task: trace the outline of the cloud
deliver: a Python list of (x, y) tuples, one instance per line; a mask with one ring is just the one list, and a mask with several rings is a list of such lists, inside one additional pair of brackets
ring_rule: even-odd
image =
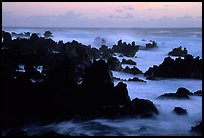
[(125, 12), (130, 11), (136, 9), (132, 6), (121, 6), (118, 8), (114, 10), (117, 12)]
[(124, 19), (131, 19), (135, 17), (128, 12), (123, 16), (120, 16), (110, 15), (109, 18), (113, 18)]

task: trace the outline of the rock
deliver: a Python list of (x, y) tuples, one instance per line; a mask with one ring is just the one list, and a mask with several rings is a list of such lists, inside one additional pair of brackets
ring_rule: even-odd
[(45, 38), (53, 37), (52, 33), (49, 31), (45, 31), (45, 33), (43, 34)]
[(8, 32), (4, 32), (3, 35), (3, 43), (8, 43), (12, 41), (12, 38), (10, 33)]
[(31, 41), (38, 41), (40, 39), (38, 35), (35, 33), (33, 33), (30, 38)]
[(133, 78), (131, 78), (133, 79), (129, 78), (128, 81), (136, 81), (143, 82), (147, 82), (143, 80), (136, 77)]
[(186, 109), (184, 109), (180, 107), (175, 107), (173, 110), (173, 112), (177, 114), (178, 115), (187, 115), (187, 113)]
[(125, 64), (136, 65), (136, 62), (132, 61), (131, 59), (127, 60), (123, 58), (122, 60), (122, 64)]
[(142, 71), (138, 69), (138, 68), (134, 66), (133, 68), (128, 68), (130, 67), (126, 66), (125, 69), (122, 70), (123, 72), (133, 74), (133, 75), (142, 74)]
[(173, 56), (182, 56), (183, 57), (187, 55), (188, 53), (185, 47), (183, 51), (181, 46), (177, 48), (175, 48), (167, 54)]
[(157, 48), (158, 47), (156, 42), (155, 41), (151, 41), (153, 42), (151, 43), (146, 44), (146, 48)]
[(200, 134), (202, 134), (202, 120), (200, 123), (190, 128), (192, 129), (189, 131), (193, 132), (196, 132)]
[(187, 55), (183, 58), (185, 59), (181, 59), (180, 57), (175, 59), (175, 60), (170, 57), (166, 57), (162, 63), (158, 66), (154, 65), (154, 66), (149, 68), (144, 74), (146, 77), (151, 76), (157, 78), (155, 77), (173, 78), (187, 78), (198, 79), (202, 79), (202, 59), (199, 59), (199, 57), (193, 58), (193, 56), (191, 55)]
[(124, 55), (125, 56), (130, 57), (134, 57), (135, 53), (139, 50), (139, 46), (135, 45), (135, 42), (133, 41), (131, 46), (130, 42), (129, 44), (126, 44), (126, 42), (122, 42), (122, 40), (119, 40), (117, 45), (113, 45), (112, 50), (114, 53), (120, 53)]
[(112, 50), (109, 48), (107, 48), (109, 47), (105, 45), (101, 45), (101, 47), (99, 49), (101, 56), (103, 59), (107, 59), (111, 58), (114, 54)]
[(144, 118), (151, 117), (155, 114), (157, 114), (155, 115), (159, 114), (159, 112), (157, 108), (150, 100), (144, 99), (142, 99), (136, 98), (132, 100), (131, 103), (124, 107), (125, 113), (128, 115), (134, 115), (139, 116)]
[(162, 95), (157, 98), (159, 99), (168, 98), (183, 99), (190, 99), (189, 95), (193, 95), (188, 89), (180, 87), (181, 88), (178, 88), (176, 93), (168, 93), (162, 94)]
[(199, 90), (193, 93), (195, 94), (192, 95), (201, 96), (202, 96), (202, 90)]
[(109, 65), (110, 70), (117, 71), (121, 71), (122, 69), (122, 67), (120, 62), (116, 57), (112, 57), (107, 60), (108, 67)]

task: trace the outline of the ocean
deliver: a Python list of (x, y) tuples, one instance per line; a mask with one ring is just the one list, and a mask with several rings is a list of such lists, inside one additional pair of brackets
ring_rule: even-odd
[[(202, 90), (202, 80), (190, 79), (175, 79), (161, 78), (157, 80), (148, 80), (142, 75), (135, 75), (138, 77), (146, 81), (146, 83), (142, 82), (132, 82), (124, 81), (127, 85), (129, 95), (131, 99), (138, 98), (149, 99), (156, 105), (160, 113), (159, 115), (154, 118), (145, 119), (135, 118), (128, 118), (112, 120), (106, 119), (97, 119), (81, 122), (73, 120), (58, 123), (54, 122), (47, 125), (41, 126), (34, 123), (24, 128), (23, 129), (32, 133), (39, 133), (43, 130), (53, 130), (59, 133), (74, 135), (76, 136), (81, 135), (95, 136), (102, 135), (109, 136), (113, 135), (116, 136), (120, 135), (129, 136), (148, 136), (152, 135), (157, 136), (168, 136), (170, 135), (177, 136), (198, 135), (188, 131), (202, 120), (202, 96), (191, 96), (191, 100), (175, 100), (169, 99), (167, 100), (155, 99), (160, 95), (165, 93), (174, 92), (180, 87), (184, 87), (188, 89), (192, 92), (199, 90)], [(102, 43), (95, 38), (99, 37), (103, 39), (103, 43), (109, 47), (111, 47), (121, 39), (124, 42), (130, 43), (134, 40), (137, 45), (144, 47), (148, 42), (153, 41), (157, 42), (158, 48), (147, 50), (140, 50), (136, 53), (136, 57), (119, 57), (119, 53), (115, 56), (122, 62), (122, 58), (131, 59), (137, 63), (136, 67), (138, 67), (143, 73), (148, 70), (148, 68), (162, 63), (164, 59), (172, 49), (181, 46), (186, 48), (191, 55), (202, 58), (202, 28), (126, 28), (52, 28), (16, 27), (2, 27), (2, 30), (10, 32), (22, 33), (26, 32), (37, 33), (42, 37), (44, 32), (48, 30), (52, 32), (53, 36), (52, 39), (56, 41), (70, 42), (74, 40), (86, 45), (90, 45), (93, 47), (99, 48)], [(187, 110), (188, 114), (187, 116), (179, 116), (172, 113), (172, 111), (177, 105)], [(133, 75), (121, 72), (112, 71), (114, 77), (118, 77), (124, 79), (132, 78), (135, 76)], [(114, 83), (116, 86), (119, 81), (115, 79)], [(132, 65), (123, 64), (123, 67), (128, 66), (132, 67)]]

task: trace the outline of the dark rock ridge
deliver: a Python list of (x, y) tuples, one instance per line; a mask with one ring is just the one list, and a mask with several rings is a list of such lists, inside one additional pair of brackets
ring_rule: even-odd
[(123, 72), (128, 73), (135, 75), (139, 74), (143, 74), (143, 72), (136, 67), (135, 66), (132, 68), (131, 68), (127, 66), (126, 65), (125, 69), (122, 70)]
[(178, 115), (187, 115), (187, 113), (186, 109), (184, 109), (180, 107), (175, 107), (173, 110), (173, 112), (177, 114)]
[(130, 78), (129, 77), (128, 81), (135, 81), (138, 82), (136, 81), (143, 82), (147, 82), (143, 80), (136, 77), (133, 78), (132, 79)]
[(123, 58), (121, 63), (124, 64), (136, 65), (136, 62), (131, 60), (132, 59), (127, 60)]
[(30, 37), (30, 32), (18, 33), (20, 34), (13, 32), (10, 34), (14, 37)]
[(194, 58), (192, 55), (187, 55), (183, 58), (185, 59), (182, 59), (179, 57), (175, 59), (175, 60), (170, 57), (166, 57), (162, 63), (159, 66), (155, 65), (154, 66), (149, 68), (144, 74), (147, 77), (151, 76), (154, 77), (174, 78), (187, 78), (198, 79), (202, 79), (202, 59), (199, 59), (199, 57)]
[(182, 46), (181, 46), (177, 48), (175, 48), (167, 54), (173, 56), (182, 56), (183, 57), (187, 55), (188, 53), (188, 52), (185, 47), (183, 51), (182, 49)]
[(122, 40), (119, 40), (117, 45), (113, 45), (112, 49), (114, 53), (120, 53), (124, 55), (125, 56), (130, 57), (134, 57), (136, 53), (139, 49), (139, 46), (135, 45), (135, 43), (133, 40), (132, 44), (128, 43), (128, 45), (126, 42), (122, 42)]
[(163, 94), (157, 98), (160, 99), (169, 98), (178, 99), (190, 99), (189, 95), (193, 95), (193, 93), (191, 93), (188, 89), (181, 87), (179, 88), (178, 88), (176, 93), (167, 93)]
[[(10, 33), (4, 32), (3, 37), (2, 48), (2, 120), (3, 128), (19, 127), (37, 120), (37, 122), (43, 123), (57, 121), (68, 120), (77, 116), (83, 119), (88, 119), (106, 116), (111, 117), (116, 116), (121, 116), (138, 115), (146, 117), (152, 112), (157, 114), (158, 112), (152, 102), (148, 100), (142, 100), (138, 99), (131, 101), (128, 94), (127, 85), (121, 81), (114, 87), (112, 73), (106, 60), (94, 60), (100, 56), (100, 51), (77, 42), (78, 41), (67, 42), (59, 41), (58, 43), (49, 38), (40, 37), (36, 34), (32, 34), (29, 39), (23, 38), (19, 38), (12, 40)], [(35, 70), (35, 66), (43, 66), (43, 69), (41, 73)], [(20, 64), (24, 65), (24, 72), (17, 71)], [(32, 79), (41, 80), (34, 83), (31, 81)]]

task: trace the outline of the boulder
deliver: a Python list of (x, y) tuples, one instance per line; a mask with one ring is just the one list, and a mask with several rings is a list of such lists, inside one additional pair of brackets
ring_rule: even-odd
[(178, 88), (176, 93), (166, 93), (159, 96), (158, 99), (168, 98), (181, 99), (190, 99), (190, 97), (189, 96), (194, 94), (192, 93), (187, 89), (182, 87), (179, 88)]
[(136, 98), (132, 100), (131, 103), (130, 103), (123, 107), (126, 115), (134, 115), (139, 116), (143, 118), (152, 117), (155, 113), (156, 115), (160, 113), (159, 112), (157, 108), (153, 103), (152, 101), (146, 99), (142, 99)]
[(177, 114), (178, 115), (187, 115), (187, 113), (186, 109), (184, 109), (180, 107), (175, 107), (173, 110), (173, 112)]

